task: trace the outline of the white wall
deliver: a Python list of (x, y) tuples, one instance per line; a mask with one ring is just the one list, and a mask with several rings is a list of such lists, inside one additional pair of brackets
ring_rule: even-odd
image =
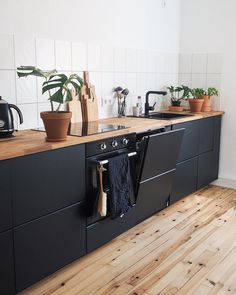
[(221, 93), (221, 107), (226, 113), (223, 118), (220, 166), (220, 177), (230, 179), (236, 180), (236, 131), (235, 133), (236, 119), (235, 113), (236, 105), (236, 80), (235, 76), (236, 60), (236, 40), (235, 36), (236, 32), (236, 17), (235, 19), (236, 4), (236, 0), (181, 0), (181, 22), (180, 51), (183, 53), (223, 53), (222, 68)]
[[(18, 79), (15, 72), (16, 67), (22, 65), (36, 65), (44, 69), (56, 69), (66, 73), (77, 72), (81, 75), (83, 70), (90, 70), (91, 83), (95, 84), (99, 103), (100, 117), (106, 117), (116, 114), (116, 103), (112, 95), (112, 88), (119, 85), (127, 88), (131, 91), (128, 99), (128, 113), (136, 100), (137, 95), (144, 95), (147, 90), (164, 88), (170, 84), (176, 84), (178, 80), (179, 21), (180, 7), (180, 0), (174, 0), (142, 0), (119, 1), (111, 0), (89, 0), (85, 1), (79, 0), (49, 0), (45, 2), (37, 0), (7, 0), (1, 2), (0, 37), (0, 94), (7, 100), (18, 105), (22, 111), (26, 121), (20, 128), (29, 128), (41, 125), (40, 112), (48, 108), (45, 95), (40, 95), (42, 80), (34, 78)], [(158, 103), (157, 108), (164, 104)]]

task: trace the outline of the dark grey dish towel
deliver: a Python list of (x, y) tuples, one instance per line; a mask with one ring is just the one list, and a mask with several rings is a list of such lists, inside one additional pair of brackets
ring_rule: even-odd
[(128, 212), (128, 211), (132, 206), (134, 202), (134, 197), (133, 184), (130, 171), (130, 167), (129, 158), (127, 154), (122, 154), (109, 159), (108, 167), (109, 183), (108, 206), (112, 220), (123, 215)]

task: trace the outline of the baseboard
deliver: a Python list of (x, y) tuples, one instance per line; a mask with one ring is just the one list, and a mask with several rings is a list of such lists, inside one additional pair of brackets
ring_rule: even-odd
[(236, 180), (228, 179), (220, 178), (215, 181), (211, 183), (214, 185), (220, 186), (224, 187), (236, 189)]

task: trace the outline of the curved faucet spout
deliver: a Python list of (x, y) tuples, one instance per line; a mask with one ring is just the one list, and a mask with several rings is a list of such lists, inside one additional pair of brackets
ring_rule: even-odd
[(146, 94), (145, 110), (145, 116), (149, 116), (149, 111), (153, 111), (156, 103), (152, 106), (149, 105), (149, 95), (151, 94), (164, 95), (162, 96), (167, 95), (167, 92), (165, 91), (148, 91)]

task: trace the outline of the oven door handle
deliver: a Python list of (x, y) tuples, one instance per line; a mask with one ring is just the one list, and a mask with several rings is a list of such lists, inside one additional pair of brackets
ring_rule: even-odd
[[(93, 161), (100, 165), (103, 165), (108, 163), (109, 161), (107, 158), (106, 160), (98, 161)], [(128, 153), (128, 157), (131, 157), (137, 155), (137, 152), (130, 152), (132, 153)]]

